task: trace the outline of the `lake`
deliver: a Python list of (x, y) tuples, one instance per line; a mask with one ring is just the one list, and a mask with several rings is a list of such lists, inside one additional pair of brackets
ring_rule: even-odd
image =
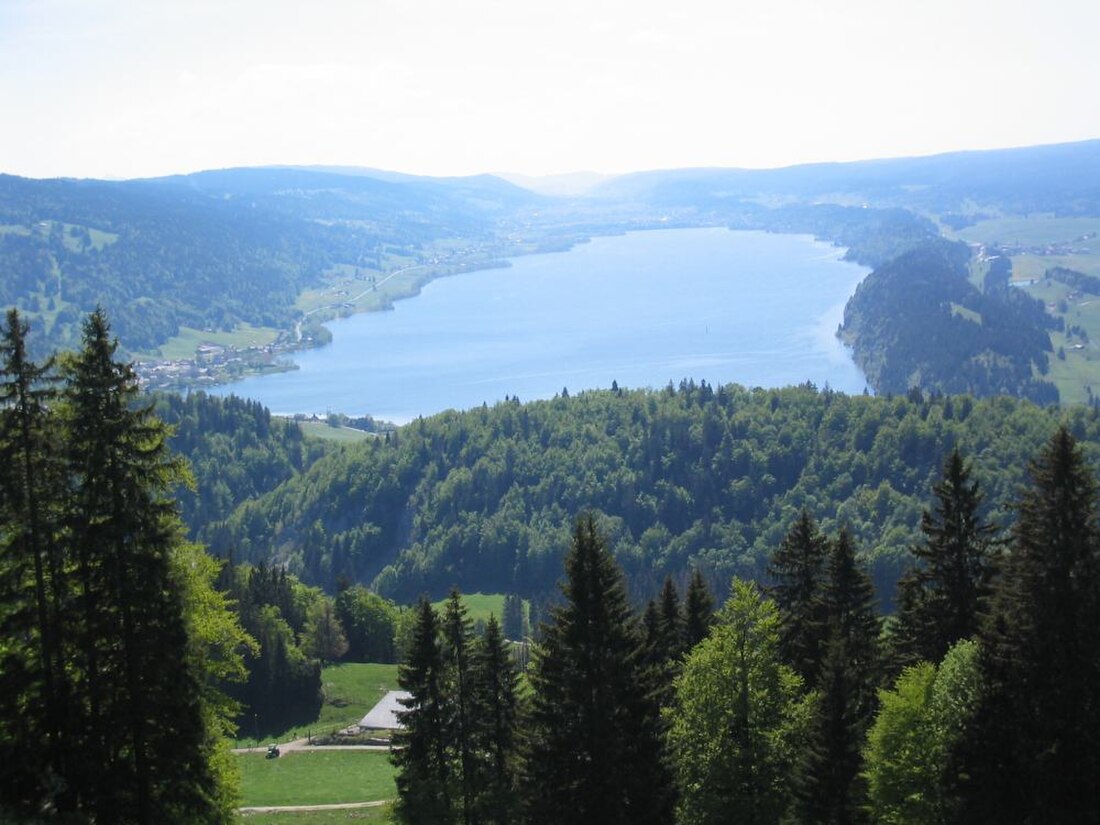
[(402, 423), (449, 408), (464, 409), (514, 396), (525, 401), (593, 388), (661, 387), (684, 378), (716, 384), (734, 382), (749, 386), (778, 387), (810, 381), (849, 393), (862, 392), (867, 382), (835, 335), (846, 301), (868, 269), (839, 259), (843, 250), (805, 236), (704, 228), (645, 231), (594, 239), (567, 252), (517, 257), (510, 267), (472, 272), (434, 280), (416, 297), (397, 302), (393, 311), (366, 313), (329, 322), (334, 341), (323, 348), (295, 353), (296, 371), (249, 378), (214, 390), (258, 399), (276, 413), (343, 412)]

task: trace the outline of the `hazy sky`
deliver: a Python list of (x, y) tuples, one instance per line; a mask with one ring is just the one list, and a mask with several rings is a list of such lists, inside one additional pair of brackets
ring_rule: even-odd
[(538, 0), (215, 0), (0, 0), (0, 172), (34, 176), (134, 177), (230, 166), (282, 163), (364, 165), (424, 174), (602, 172), (693, 166), (760, 167), (1100, 138), (1100, 3), (1095, 0), (713, 0)]

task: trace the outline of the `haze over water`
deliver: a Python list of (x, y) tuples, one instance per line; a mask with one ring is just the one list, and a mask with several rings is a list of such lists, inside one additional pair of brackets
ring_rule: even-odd
[(525, 401), (594, 388), (660, 387), (688, 378), (714, 385), (733, 382), (749, 386), (778, 387), (810, 381), (849, 393), (862, 392), (867, 382), (835, 335), (846, 301), (868, 269), (839, 260), (842, 250), (807, 237), (710, 228), (648, 231), (595, 239), (568, 252), (514, 258), (510, 268), (476, 271), (433, 281), (416, 297), (397, 302), (393, 311), (362, 314), (328, 323), (334, 342), (323, 348), (294, 354), (297, 371), (249, 378), (214, 390), (259, 399), (275, 413), (342, 412), (401, 422), (449, 408), (464, 409), (516, 396)]

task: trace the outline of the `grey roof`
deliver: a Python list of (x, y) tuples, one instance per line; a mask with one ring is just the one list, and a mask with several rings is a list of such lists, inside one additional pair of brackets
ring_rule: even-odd
[(398, 703), (398, 699), (407, 699), (412, 697), (408, 691), (388, 691), (383, 697), (359, 722), (359, 728), (382, 730), (394, 730), (402, 727), (396, 714), (407, 709)]

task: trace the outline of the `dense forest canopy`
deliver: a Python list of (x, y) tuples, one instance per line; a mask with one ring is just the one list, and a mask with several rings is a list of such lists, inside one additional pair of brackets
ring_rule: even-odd
[[(1066, 421), (1094, 463), (1100, 455), (1100, 416), (1088, 409), (1055, 410), (1008, 398), (977, 400), (963, 396), (850, 396), (808, 386), (771, 390), (688, 383), (658, 391), (603, 390), (529, 403), (514, 401), (417, 420), (390, 435), (331, 449), (301, 470), (287, 466), (287, 480), (244, 501), (222, 522), (193, 526), (216, 554), (286, 564), (307, 582), (331, 589), (342, 579), (370, 583), (386, 595), (406, 601), (425, 591), (442, 597), (453, 584), (469, 592), (515, 592), (537, 597), (553, 592), (574, 514), (589, 507), (596, 512), (637, 597), (654, 594), (667, 573), (684, 580), (691, 567), (702, 568), (714, 583), (736, 574), (764, 580), (767, 560), (804, 507), (829, 531), (846, 525), (870, 562), (881, 600), (888, 603), (945, 457), (956, 447), (969, 458), (986, 494), (982, 513), (1004, 530), (1014, 518), (1009, 504), (1029, 458), (1059, 424)], [(198, 472), (199, 499), (217, 478)], [(200, 445), (191, 455), (196, 467), (211, 466)]]
[(853, 348), (855, 359), (876, 391), (902, 393), (914, 386), (943, 393), (967, 393), (978, 396), (1005, 395), (1028, 398), (1039, 403), (1057, 403), (1058, 390), (1040, 377), (1048, 372), (1052, 347), (1048, 331), (1063, 323), (1046, 313), (1043, 303), (1008, 285), (1010, 263), (998, 256), (990, 264), (983, 291), (967, 280), (970, 251), (965, 244), (930, 241), (878, 267), (862, 282), (846, 305), (842, 336)]

